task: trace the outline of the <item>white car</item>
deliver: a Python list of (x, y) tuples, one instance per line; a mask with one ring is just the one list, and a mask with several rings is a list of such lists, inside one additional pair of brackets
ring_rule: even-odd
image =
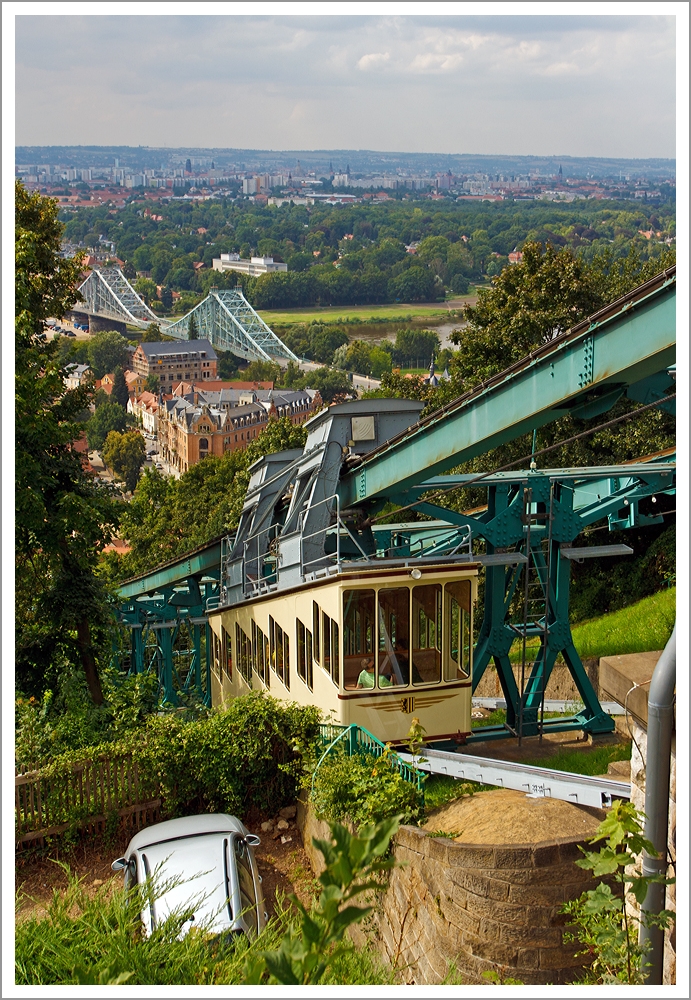
[(267, 921), (261, 884), (253, 849), (260, 844), (259, 838), (248, 831), (239, 819), (225, 814), (204, 814), (167, 821), (153, 825), (135, 835), (130, 842), (125, 855), (112, 863), (113, 871), (123, 870), (126, 889), (151, 879), (164, 889), (161, 895), (152, 894), (140, 915), (147, 935), (172, 912), (192, 911), (182, 927), (183, 936), (194, 923), (204, 926), (210, 934), (242, 933), (252, 937), (261, 932)]

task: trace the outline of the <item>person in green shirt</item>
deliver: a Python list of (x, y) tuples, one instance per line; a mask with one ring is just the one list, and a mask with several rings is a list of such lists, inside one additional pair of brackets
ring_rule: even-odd
[(374, 659), (371, 657), (366, 657), (361, 660), (361, 671), (358, 678), (357, 685), (358, 688), (374, 688), (375, 683), (374, 666)]

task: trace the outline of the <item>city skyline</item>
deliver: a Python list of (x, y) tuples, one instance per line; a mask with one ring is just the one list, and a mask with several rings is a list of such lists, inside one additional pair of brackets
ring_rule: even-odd
[(675, 158), (675, 19), (673, 15), (425, 15), (246, 15), (134, 16), (128, 13), (116, 16), (46, 15), (16, 16), (16, 142), (22, 145), (143, 145), (273, 149), (346, 149), (438, 151), (442, 154), (526, 155), (623, 158)]

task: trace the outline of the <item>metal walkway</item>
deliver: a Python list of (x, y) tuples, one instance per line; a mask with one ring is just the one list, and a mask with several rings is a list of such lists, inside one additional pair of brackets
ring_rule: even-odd
[(549, 797), (597, 808), (609, 808), (615, 799), (629, 800), (631, 795), (630, 782), (616, 781), (607, 777), (595, 777), (471, 755), (429, 749), (421, 751), (421, 755), (415, 757), (396, 748), (396, 754), (407, 764), (433, 774), (447, 775), (456, 779), (522, 791), (531, 797)]

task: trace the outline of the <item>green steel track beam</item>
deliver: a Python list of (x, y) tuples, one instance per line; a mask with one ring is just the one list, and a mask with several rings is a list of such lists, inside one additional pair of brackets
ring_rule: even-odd
[(119, 596), (124, 600), (136, 598), (186, 582), (188, 578), (211, 573), (217, 574), (219, 571), (221, 554), (221, 539), (219, 538), (187, 554), (180, 559), (172, 560), (159, 566), (153, 571), (125, 582), (118, 589)]
[[(673, 267), (548, 343), (502, 373), (423, 420), (368, 455), (358, 467), (341, 478), (338, 491), (341, 507), (402, 497), (407, 489), (569, 413), (585, 418), (596, 416), (610, 408), (625, 391), (637, 398), (642, 383), (647, 395), (658, 387), (652, 376), (663, 375), (676, 361), (675, 271)], [(664, 385), (658, 395), (665, 395)], [(666, 381), (673, 385), (672, 375)]]

